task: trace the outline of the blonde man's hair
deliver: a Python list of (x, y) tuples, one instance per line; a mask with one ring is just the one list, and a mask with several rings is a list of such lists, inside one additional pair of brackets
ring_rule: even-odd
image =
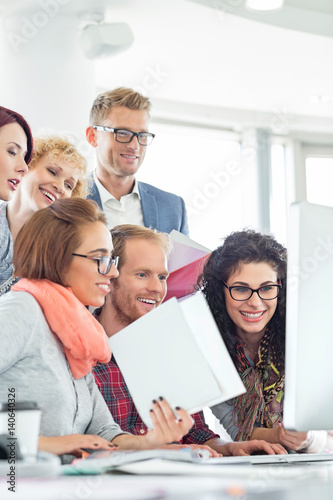
[(103, 122), (113, 107), (125, 107), (132, 110), (142, 110), (147, 112), (149, 117), (151, 106), (149, 98), (144, 96), (130, 88), (120, 87), (113, 90), (102, 93), (98, 95), (93, 103), (90, 114), (90, 126), (98, 125)]
[(47, 156), (52, 161), (61, 161), (65, 163), (71, 163), (75, 165), (79, 172), (78, 182), (72, 192), (72, 197), (85, 198), (88, 193), (88, 181), (87, 177), (88, 169), (88, 165), (86, 160), (78, 151), (73, 143), (68, 138), (57, 135), (34, 136), (34, 146), (32, 158), (30, 164), (28, 165), (29, 170), (33, 169), (40, 160)]
[(142, 226), (129, 224), (116, 225), (111, 231), (113, 246), (113, 255), (119, 256), (119, 269), (124, 264), (125, 258), (125, 251), (126, 241), (132, 239), (144, 239), (155, 243), (160, 246), (166, 255), (167, 259), (168, 259), (172, 250), (172, 242), (169, 234)]

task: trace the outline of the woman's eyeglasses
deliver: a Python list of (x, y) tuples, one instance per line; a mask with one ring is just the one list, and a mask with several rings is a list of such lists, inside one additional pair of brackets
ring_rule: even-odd
[(118, 256), (114, 257), (109, 257), (105, 256), (99, 257), (91, 257), (89, 256), (76, 253), (72, 253), (73, 256), (76, 256), (86, 258), (97, 262), (98, 272), (102, 275), (106, 275), (110, 270), (113, 264), (117, 269), (118, 267), (119, 258)]
[(279, 294), (280, 290), (282, 287), (281, 283), (277, 284), (271, 284), (263, 286), (257, 289), (253, 289), (247, 286), (228, 286), (224, 281), (223, 284), (228, 290), (232, 299), (239, 301), (243, 301), (248, 300), (252, 297), (253, 293), (257, 293), (260, 299), (265, 300), (272, 300), (276, 298)]

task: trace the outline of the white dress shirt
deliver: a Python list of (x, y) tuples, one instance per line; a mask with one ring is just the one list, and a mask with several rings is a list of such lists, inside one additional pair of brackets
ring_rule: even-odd
[(114, 226), (122, 224), (134, 224), (144, 226), (143, 214), (141, 204), (140, 196), (138, 188), (138, 184), (136, 178), (132, 192), (126, 195), (122, 196), (120, 200), (117, 200), (101, 183), (94, 173), (94, 179), (100, 194), (102, 204), (104, 213), (107, 219), (107, 225), (108, 229), (112, 229)]

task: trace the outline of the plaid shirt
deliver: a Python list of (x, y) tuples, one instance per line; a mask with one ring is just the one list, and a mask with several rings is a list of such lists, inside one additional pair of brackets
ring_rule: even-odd
[[(105, 364), (97, 363), (93, 370), (96, 382), (101, 392), (114, 419), (122, 429), (132, 434), (139, 435), (147, 434), (147, 428), (138, 413), (121, 372), (113, 355), (111, 361)], [(181, 443), (186, 444), (202, 444), (210, 439), (219, 437), (219, 435), (210, 430), (205, 422), (203, 412), (192, 414), (194, 421), (194, 425), (188, 434), (182, 439)]]

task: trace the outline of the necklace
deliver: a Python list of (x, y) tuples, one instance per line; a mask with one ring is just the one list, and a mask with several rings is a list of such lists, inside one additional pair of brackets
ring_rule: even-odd
[(248, 346), (243, 340), (239, 339), (243, 345), (245, 347), (250, 351), (255, 354), (259, 353), (258, 352), (258, 350), (255, 350)]

